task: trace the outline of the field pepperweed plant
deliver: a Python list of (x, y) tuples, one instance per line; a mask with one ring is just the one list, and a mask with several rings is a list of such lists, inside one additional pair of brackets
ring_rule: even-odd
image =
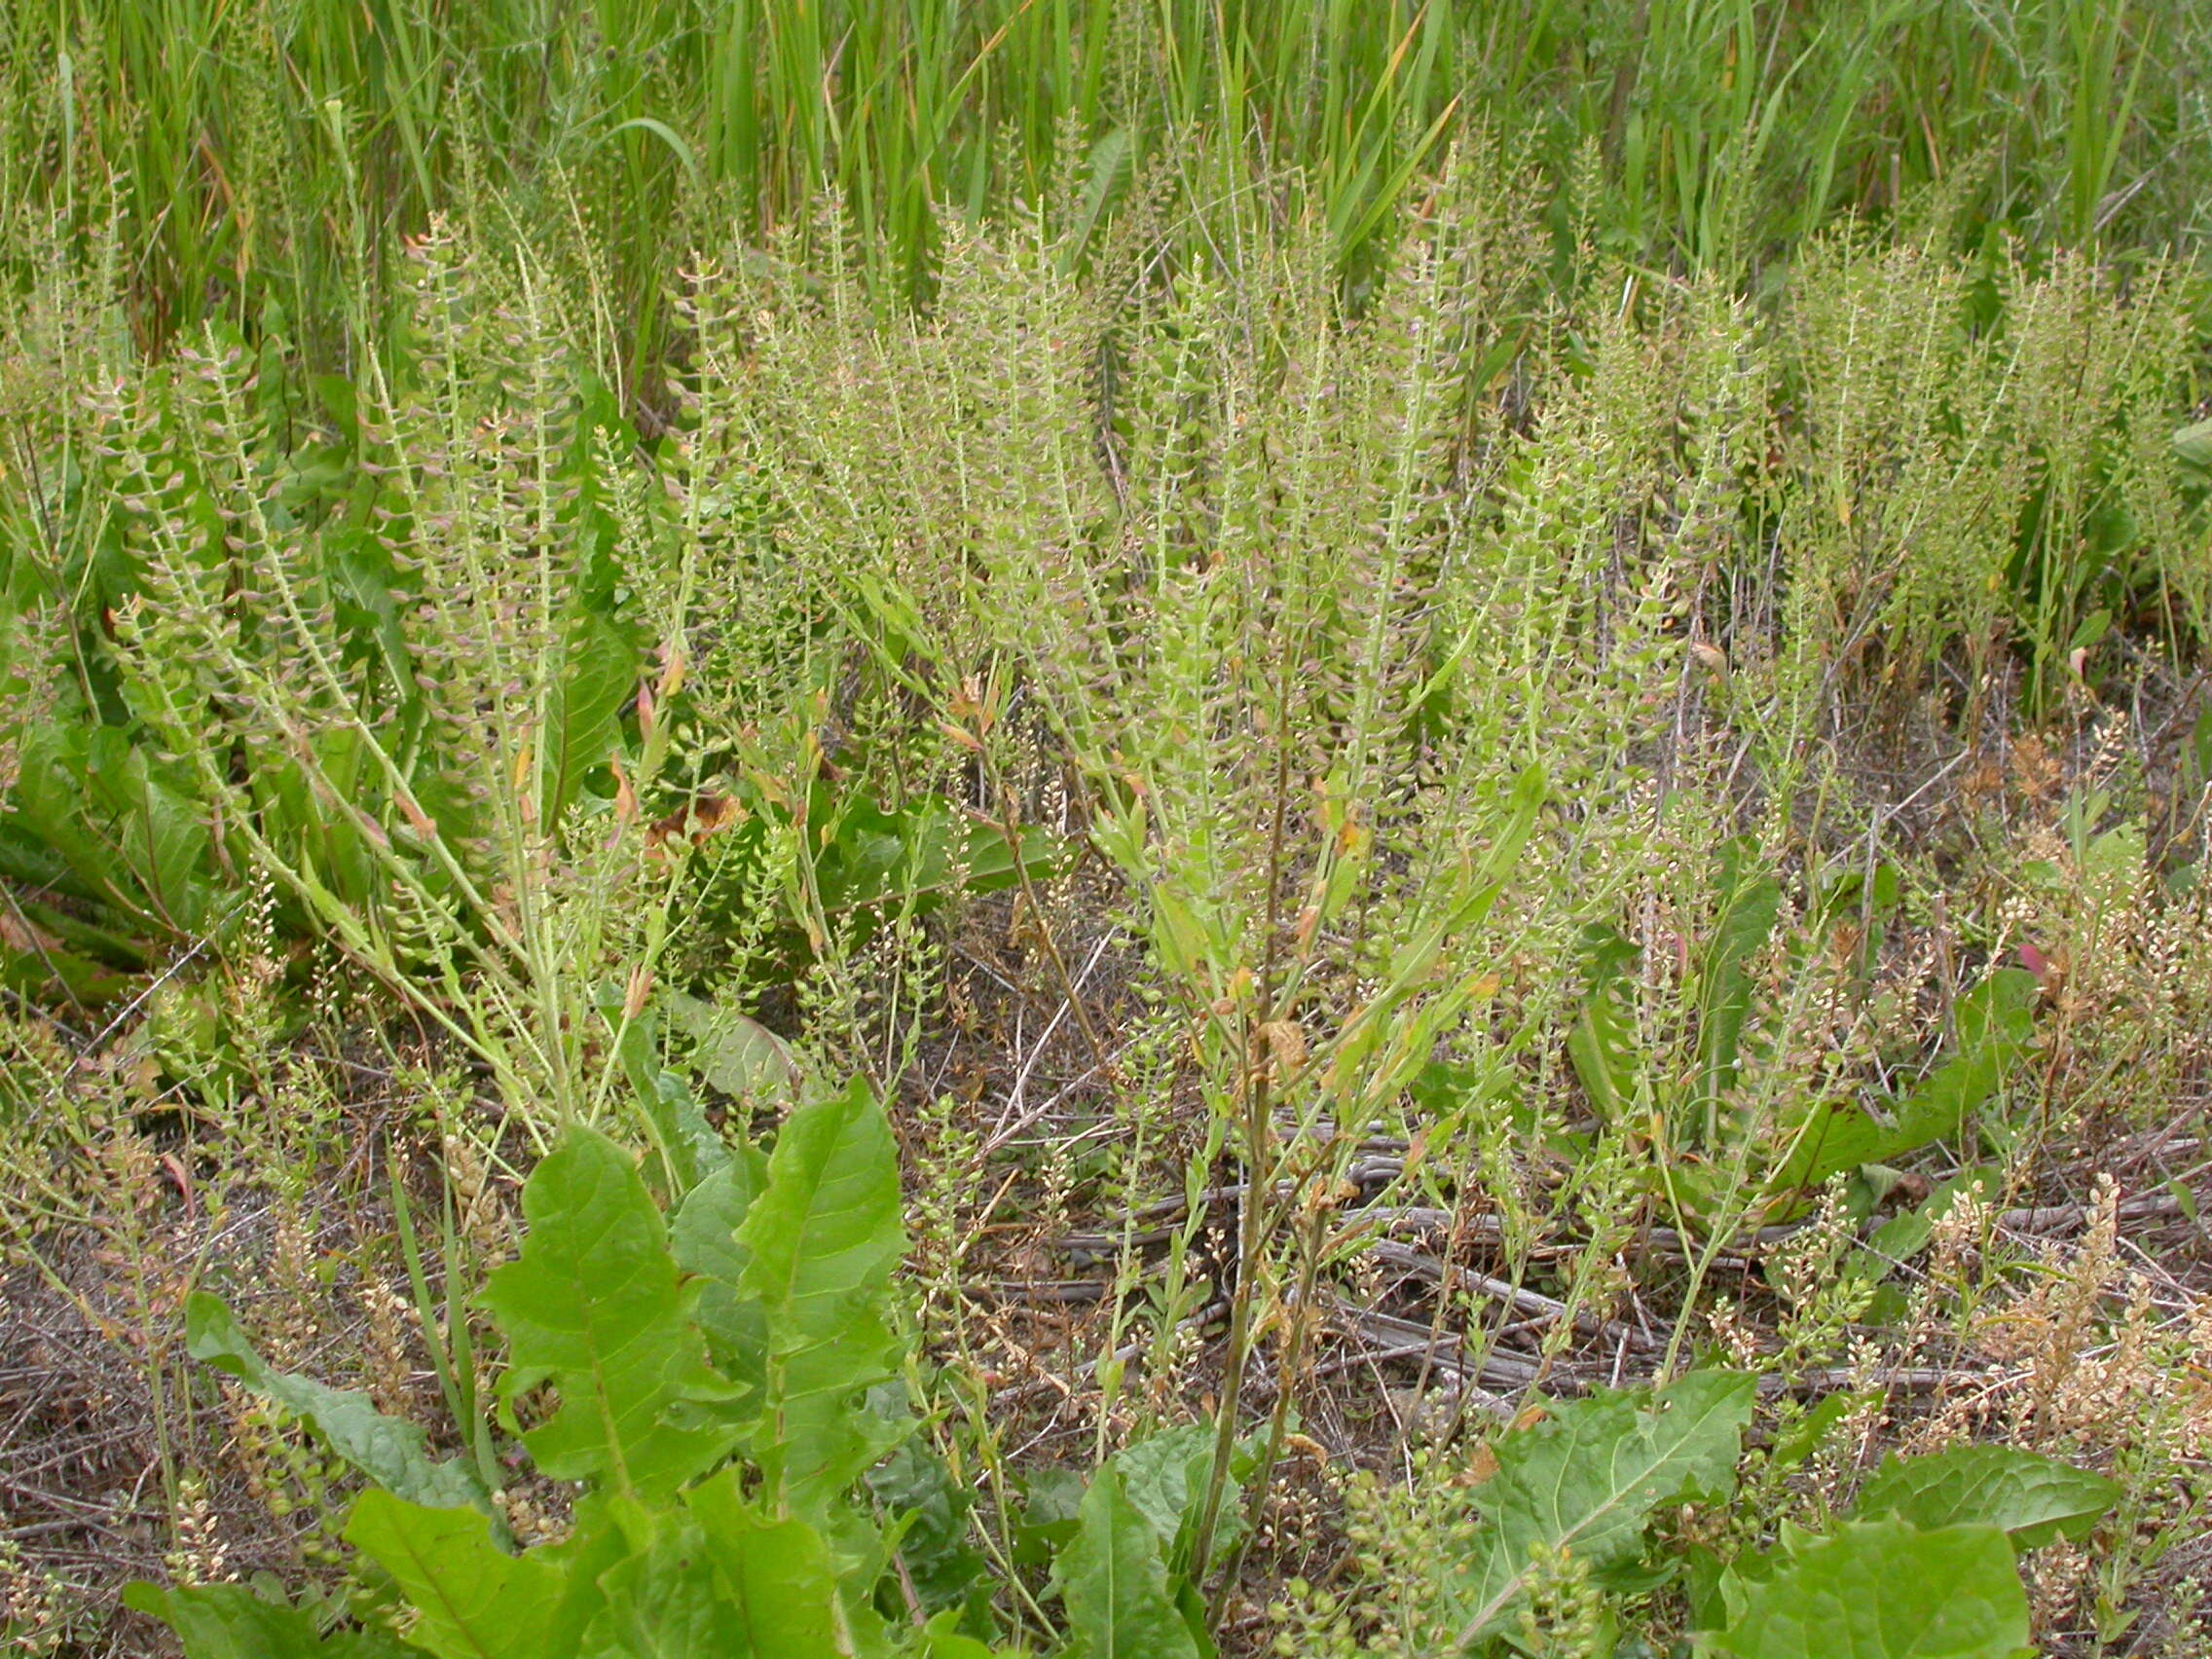
[(0, 17), (0, 1635), (27, 1654), (626, 1659), (683, 1654), (1935, 1659), (2200, 1654), (2212, 1646), (2212, 1279), (2206, 804), (2212, 797), (2212, 290), (2204, 272), (2204, 20), (2173, 4), (1830, 5), (953, 6), (78, 4)]

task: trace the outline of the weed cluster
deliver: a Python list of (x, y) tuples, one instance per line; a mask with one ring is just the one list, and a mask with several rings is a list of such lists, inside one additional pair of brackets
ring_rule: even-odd
[(2182, 13), (2157, 6), (1912, 9), (1498, 7), (1435, 2), (1378, 28), (1347, 8), (597, 9), (73, 8), (3, 19), (0, 193), (0, 1632), (43, 1653), (276, 1654), (1229, 1653), (2189, 1655), (2201, 1650), (2212, 1306), (2203, 1223), (2212, 499), (2204, 284), (2177, 163), (2207, 136)]

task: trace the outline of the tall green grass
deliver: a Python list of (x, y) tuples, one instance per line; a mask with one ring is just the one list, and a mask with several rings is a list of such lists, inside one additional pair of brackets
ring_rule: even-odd
[(1165, 220), (1182, 243), (1232, 259), (1259, 231), (1314, 210), (1355, 279), (1391, 244), (1390, 219), (1420, 199), (1441, 145), (1472, 124), (1489, 126), (1562, 203), (1553, 230), (1564, 259), (1581, 240), (1629, 262), (1696, 273), (1774, 268), (1804, 236), (1845, 214), (1885, 215), (1931, 185), (1946, 186), (1976, 234), (2010, 229), (2040, 241), (2165, 244), (2199, 235), (2194, 185), (2206, 174), (2208, 114), (2193, 81), (2208, 28), (2182, 0), (2041, 0), (1996, 8), (1953, 0), (50, 0), (0, 16), (0, 183), (15, 281), (30, 249), (111, 244), (146, 345), (210, 315), (260, 319), (336, 358), (348, 331), (320, 300), (350, 262), (372, 266), (433, 212), (513, 203), (510, 234), (590, 275), (633, 371), (664, 357), (673, 265), (734, 221), (755, 247), (819, 236), (816, 202), (833, 194), (878, 293), (925, 295), (944, 224), (1045, 203), (1081, 257), (1088, 231), (1128, 205)]

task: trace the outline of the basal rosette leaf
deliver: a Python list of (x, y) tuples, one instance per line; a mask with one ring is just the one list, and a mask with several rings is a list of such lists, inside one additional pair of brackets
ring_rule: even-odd
[(122, 1598), (128, 1607), (165, 1623), (178, 1637), (187, 1659), (406, 1659), (414, 1651), (395, 1637), (377, 1629), (321, 1633), (309, 1610), (284, 1603), (267, 1601), (240, 1584), (215, 1584), (166, 1589), (141, 1581), (127, 1587)]
[(586, 770), (605, 761), (620, 738), (620, 713), (636, 689), (640, 670), (638, 649), (612, 621), (579, 605), (566, 620), (562, 636), (562, 660), (547, 700), (540, 811), (543, 823), (556, 824), (576, 795)]
[[(1208, 1423), (1195, 1422), (1162, 1429), (1116, 1454), (1112, 1461), (1127, 1502), (1153, 1526), (1171, 1570), (1198, 1576), (1207, 1565), (1189, 1561), (1197, 1526), (1198, 1507), (1212, 1469), (1216, 1434)], [(1234, 1457), (1213, 1546), (1216, 1560), (1234, 1546), (1244, 1531), (1244, 1517), (1235, 1500), (1241, 1489)]]
[(704, 1341), (692, 1317), (695, 1287), (686, 1284), (670, 1253), (663, 1221), (631, 1159), (606, 1136), (578, 1128), (532, 1173), (522, 1198), (529, 1230), (519, 1258), (491, 1274), (484, 1298), (509, 1338), (512, 1366), (501, 1385), (509, 1400), (549, 1380), (561, 1400), (551, 1419), (523, 1437), (541, 1471), (557, 1479), (597, 1479), (624, 1496), (665, 1496), (722, 1458), (737, 1435), (706, 1408), (728, 1397), (729, 1387), (706, 1364)]
[(409, 1641), (441, 1659), (552, 1659), (573, 1648), (555, 1640), (570, 1587), (570, 1571), (541, 1552), (516, 1557), (499, 1550), (484, 1518), (470, 1511), (428, 1509), (372, 1490), (357, 1500), (346, 1530), (347, 1540), (385, 1568), (416, 1612)]
[(2008, 1079), (2032, 1032), (2037, 984), (2034, 976), (2018, 969), (2002, 969), (1991, 973), (1961, 1000), (1955, 1013), (1958, 1037), (1955, 1053), (1893, 1107), (1893, 1123), (1880, 1124), (1855, 1101), (1832, 1101), (1816, 1106), (1803, 1124), (1788, 1157), (1768, 1181), (1770, 1193), (1810, 1193), (1835, 1174), (1865, 1164), (1888, 1162), (1936, 1141), (1955, 1138), (1969, 1115), (1980, 1109)]
[(1119, 1469), (1110, 1462), (1095, 1474), (1078, 1511), (1078, 1530), (1055, 1562), (1054, 1578), (1063, 1593), (1070, 1638), (1067, 1659), (1199, 1659), (1200, 1649), (1173, 1597), (1158, 1529), (1127, 1495)]
[(985, 1557), (976, 1547), (970, 1518), (976, 1502), (975, 1491), (955, 1478), (944, 1458), (923, 1437), (907, 1439), (866, 1474), (866, 1489), (893, 1534), (903, 1593), (910, 1588), (913, 1604), (921, 1613), (986, 1609), (996, 1584)]
[(629, 1510), (620, 1523), (634, 1549), (598, 1577), (603, 1602), (582, 1637), (577, 1659), (811, 1659), (854, 1651), (843, 1636), (836, 1580), (821, 1538), (801, 1522), (764, 1523), (746, 1506), (727, 1475), (686, 1495), (687, 1512)]
[(903, 1250), (897, 1151), (878, 1101), (858, 1079), (842, 1092), (802, 1106), (786, 1121), (771, 1158), (765, 1189), (751, 1204), (735, 1238), (744, 1253), (739, 1300), (758, 1306), (764, 1326), (763, 1413), (750, 1446), (775, 1512), (816, 1518), (904, 1432), (858, 1404), (860, 1393), (896, 1372), (900, 1348), (888, 1323), (890, 1276)]
[(744, 1497), (736, 1471), (726, 1471), (685, 1494), (686, 1526), (704, 1543), (718, 1599), (726, 1610), (738, 1644), (723, 1651), (768, 1659), (800, 1659), (875, 1650), (881, 1643), (877, 1626), (858, 1633), (829, 1547), (822, 1535), (802, 1520), (768, 1518)]
[(2035, 1548), (2059, 1536), (2082, 1538), (2120, 1499), (2124, 1490), (2114, 1480), (2033, 1453), (2001, 1445), (1964, 1445), (1927, 1456), (1888, 1458), (1862, 1489), (1853, 1510), (1864, 1520), (1890, 1515), (1926, 1530), (1965, 1524), (1995, 1526), (2011, 1537), (2017, 1549)]
[(1474, 1503), (1486, 1522), (1469, 1562), (1448, 1572), (1447, 1593), (1462, 1619), (1461, 1648), (1497, 1629), (1523, 1592), (1536, 1546), (1570, 1554), (1600, 1570), (1632, 1561), (1641, 1550), (1643, 1528), (1653, 1508), (1689, 1492), (1720, 1492), (1732, 1487), (1743, 1434), (1752, 1413), (1756, 1385), (1749, 1375), (1708, 1370), (1683, 1376), (1654, 1396), (1637, 1390), (1555, 1403), (1546, 1421), (1494, 1443), (1497, 1471), (1476, 1491)]
[(2184, 465), (2202, 475), (2212, 475), (2212, 419), (2197, 422), (2175, 430), (2171, 438), (2173, 453)]
[(1743, 1035), (1755, 996), (1754, 961), (1774, 932), (1783, 894), (1782, 884), (1771, 871), (1758, 866), (1755, 840), (1741, 836), (1724, 844), (1719, 853), (1718, 888), (1727, 896), (1698, 961), (1700, 981), (1698, 1057), (1700, 1101), (1716, 1102), (1734, 1085), (1739, 1069)]
[(425, 1432), (420, 1425), (380, 1413), (365, 1394), (333, 1388), (307, 1378), (274, 1371), (261, 1359), (222, 1300), (208, 1293), (194, 1292), (186, 1304), (187, 1349), (193, 1357), (240, 1381), (247, 1388), (299, 1419), (352, 1466), (397, 1496), (433, 1507), (486, 1506), (488, 1494), (474, 1470), (460, 1460), (434, 1461), (425, 1452)]
[(1924, 1530), (1896, 1520), (1847, 1523), (1832, 1535), (1800, 1545), (1770, 1575), (1745, 1586), (1743, 1611), (1726, 1631), (1708, 1640), (1708, 1651), (1734, 1659), (2029, 1659), (2029, 1608), (2007, 1535), (1995, 1526), (1962, 1526)]
[(761, 1388), (766, 1348), (766, 1328), (761, 1307), (740, 1295), (750, 1252), (737, 1241), (737, 1232), (766, 1182), (766, 1160), (757, 1148), (746, 1143), (723, 1165), (704, 1177), (685, 1197), (670, 1227), (670, 1246), (679, 1268), (699, 1280), (694, 1317), (705, 1336), (715, 1368), (740, 1389), (741, 1396)]

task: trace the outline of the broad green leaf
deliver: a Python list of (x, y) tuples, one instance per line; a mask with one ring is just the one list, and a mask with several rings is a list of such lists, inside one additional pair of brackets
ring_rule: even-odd
[(211, 840), (196, 802), (159, 776), (142, 749), (130, 744), (120, 729), (106, 727), (92, 734), (87, 750), (92, 785), (113, 814), (115, 842), (125, 867), (145, 892), (161, 919), (183, 932), (197, 929), (209, 906), (213, 890), (203, 873)]
[(186, 1304), (187, 1351), (194, 1357), (239, 1380), (250, 1390), (302, 1420), (338, 1455), (394, 1495), (433, 1507), (485, 1506), (488, 1496), (475, 1471), (460, 1459), (435, 1461), (425, 1452), (425, 1432), (420, 1425), (379, 1413), (365, 1394), (336, 1389), (309, 1379), (273, 1371), (260, 1359), (224, 1302), (209, 1293), (193, 1292)]
[(1630, 999), (1633, 994), (1633, 973), (1638, 953), (1635, 944), (1611, 928), (1593, 923), (1584, 936), (1584, 994), (1567, 1038), (1569, 1059), (1592, 1108), (1606, 1122), (1616, 1122), (1635, 1103), (1638, 1055)]
[(1955, 1527), (1924, 1531), (1899, 1520), (1847, 1523), (1834, 1535), (1804, 1544), (1788, 1555), (1771, 1575), (1746, 1586), (1741, 1617), (1712, 1642), (1715, 1651), (1739, 1659), (2027, 1659), (2029, 1609), (2006, 1534), (1994, 1527)]
[(1553, 1403), (1548, 1420), (1493, 1443), (1498, 1470), (1474, 1493), (1474, 1503), (1486, 1521), (1467, 1563), (1447, 1573), (1447, 1591), (1464, 1621), (1459, 1645), (1465, 1646), (1496, 1628), (1523, 1592), (1532, 1549), (1539, 1544), (1570, 1554), (1600, 1570), (1631, 1563), (1641, 1551), (1643, 1526), (1654, 1507), (1689, 1493), (1718, 1493), (1732, 1488), (1743, 1433), (1752, 1414), (1756, 1385), (1750, 1375), (1703, 1370), (1683, 1376), (1652, 1398), (1640, 1389)]
[(616, 1053), (664, 1165), (673, 1199), (681, 1200), (706, 1173), (727, 1161), (727, 1150), (680, 1075), (662, 1067), (658, 1014), (649, 1010), (633, 1017), (624, 1014), (621, 990), (609, 982), (600, 990), (600, 1008), (615, 1037)]
[(372, 1629), (321, 1634), (311, 1611), (286, 1604), (267, 1601), (240, 1584), (221, 1584), (166, 1589), (139, 1581), (124, 1590), (125, 1605), (166, 1624), (178, 1636), (187, 1659), (403, 1659), (414, 1650), (389, 1634)]
[(656, 1067), (635, 1074), (636, 1098), (655, 1143), (666, 1161), (667, 1176), (677, 1198), (688, 1193), (705, 1173), (726, 1162), (727, 1150), (682, 1078), (678, 1073)]
[(923, 1653), (927, 1659), (1023, 1659), (1026, 1650), (993, 1648), (983, 1641), (961, 1633), (957, 1628), (958, 1609), (949, 1609), (933, 1617), (923, 1628)]
[(1957, 1134), (1967, 1115), (1980, 1107), (2005, 1082), (2032, 1031), (2034, 1007), (2041, 990), (2036, 977), (2023, 969), (2013, 968), (1993, 971), (1957, 1003), (1957, 1055), (1908, 1095), (1898, 1109), (1896, 1132), (1880, 1159), (1862, 1161), (1881, 1161)]
[(213, 890), (202, 871), (211, 839), (191, 800), (165, 782), (121, 728), (106, 726), (86, 727), (66, 721), (36, 721), (18, 733), (9, 817), (11, 829), (66, 864), (79, 890), (163, 931), (194, 931), (209, 908)]
[[(1863, 1247), (1854, 1251), (1841, 1269), (1844, 1277), (1880, 1281), (1925, 1247), (1933, 1232), (1936, 1216), (1926, 1202), (1917, 1208), (1899, 1211), (1883, 1224)], [(1890, 1181), (1896, 1172), (1883, 1165), (1862, 1166), (1861, 1175)], [(1896, 1190), (1894, 1182), (1881, 1194)]]
[(831, 1501), (903, 1435), (903, 1430), (857, 1407), (856, 1396), (896, 1370), (899, 1349), (887, 1321), (891, 1273), (903, 1252), (897, 1153), (880, 1106), (864, 1081), (856, 1079), (843, 1092), (803, 1105), (785, 1122), (770, 1161), (766, 1188), (752, 1203), (736, 1239), (749, 1256), (741, 1272), (741, 1294), (760, 1307), (767, 1334), (763, 1419), (754, 1434), (753, 1451), (776, 1512), (821, 1519)]
[(789, 1045), (757, 1021), (737, 1011), (677, 991), (661, 993), (672, 1023), (692, 1045), (688, 1065), (695, 1074), (713, 1088), (738, 1099), (754, 1098), (783, 1102), (793, 1098), (803, 1080), (802, 1071)]
[(896, 809), (886, 809), (866, 798), (837, 801), (823, 790), (810, 810), (816, 820), (831, 826), (830, 837), (816, 861), (816, 885), (825, 908), (832, 914), (911, 898), (925, 909), (951, 893), (990, 893), (1017, 883), (1023, 870), (1042, 875), (1055, 868), (1063, 852), (1057, 838), (1040, 827), (1023, 827), (1016, 842), (996, 826), (980, 820), (942, 795), (922, 795)]
[(896, 1546), (903, 1586), (908, 1586), (924, 1613), (961, 1608), (973, 1598), (987, 1604), (992, 1587), (984, 1582), (988, 1565), (971, 1541), (969, 1515), (975, 1503), (974, 1493), (955, 1481), (943, 1458), (921, 1436), (907, 1439), (866, 1475), (866, 1488), (897, 1530)]
[(740, 1288), (750, 1253), (735, 1236), (766, 1180), (767, 1160), (749, 1142), (739, 1148), (729, 1161), (701, 1180), (685, 1198), (671, 1228), (670, 1244), (677, 1266), (699, 1280), (694, 1317), (706, 1337), (711, 1357), (719, 1373), (742, 1390), (757, 1390), (762, 1385), (767, 1343), (765, 1318), (759, 1304), (741, 1297)]
[(1894, 1130), (1877, 1121), (1854, 1099), (1832, 1099), (1815, 1102), (1788, 1157), (1769, 1182), (1769, 1190), (1779, 1197), (1815, 1194), (1830, 1177), (1889, 1156)]
[(2039, 1547), (2061, 1535), (2080, 1539), (2120, 1500), (2123, 1488), (2106, 1477), (2033, 1453), (1999, 1445), (1965, 1445), (1924, 1456), (1888, 1458), (1862, 1488), (1853, 1508), (1856, 1515), (1869, 1520), (1887, 1514), (1925, 1530), (1970, 1524), (1997, 1527), (2021, 1549)]
[(496, 1546), (485, 1519), (471, 1511), (424, 1508), (372, 1490), (357, 1499), (346, 1530), (347, 1539), (387, 1571), (419, 1614), (409, 1640), (442, 1659), (553, 1659), (558, 1649), (548, 1641), (569, 1585), (563, 1568), (537, 1555), (510, 1556)]
[(568, 1537), (559, 1543), (535, 1546), (529, 1553), (530, 1558), (563, 1574), (562, 1598), (549, 1618), (545, 1635), (546, 1659), (569, 1659), (579, 1652), (584, 1634), (605, 1604), (601, 1579), (634, 1549), (620, 1523), (620, 1506), (636, 1507), (630, 1500), (594, 1492), (586, 1493), (576, 1501)]
[(1024, 1567), (1046, 1567), (1077, 1534), (1081, 1505), (1088, 1486), (1087, 1475), (1071, 1468), (1045, 1468), (1031, 1471), (1021, 1483), (1023, 1503), (1013, 1525), (1014, 1560)]
[(555, 825), (571, 802), (587, 769), (607, 760), (620, 735), (620, 715), (638, 684), (639, 661), (635, 646), (613, 623), (590, 610), (579, 610), (570, 621), (564, 658), (547, 703), (542, 778), (541, 823)]
[(2185, 464), (2202, 473), (2212, 474), (2212, 420), (2206, 420), (2179, 428), (2173, 433), (2171, 441), (2176, 457)]
[(490, 1275), (484, 1299), (509, 1337), (512, 1367), (500, 1384), (509, 1400), (549, 1380), (561, 1400), (551, 1419), (523, 1436), (541, 1471), (557, 1479), (602, 1479), (623, 1495), (665, 1495), (721, 1459), (735, 1431), (703, 1411), (729, 1393), (705, 1364), (703, 1338), (690, 1318), (695, 1288), (685, 1285), (667, 1245), (662, 1219), (628, 1155), (598, 1132), (578, 1127), (531, 1176), (522, 1198), (529, 1228), (520, 1257)]
[[(1190, 1573), (1193, 1565), (1187, 1560), (1194, 1540), (1198, 1508), (1211, 1471), (1216, 1433), (1208, 1423), (1195, 1422), (1167, 1428), (1116, 1454), (1112, 1461), (1120, 1475), (1126, 1500), (1153, 1525), (1171, 1570)], [(1238, 1459), (1233, 1456), (1214, 1542), (1215, 1560), (1235, 1544), (1244, 1529), (1243, 1513), (1235, 1501), (1240, 1485), (1235, 1478)]]
[(1726, 842), (1719, 855), (1721, 884), (1728, 895), (1701, 956), (1698, 1052), (1701, 1101), (1717, 1101), (1736, 1082), (1743, 1027), (1749, 1016), (1753, 990), (1751, 961), (1773, 933), (1782, 896), (1781, 884), (1769, 871), (1750, 867), (1758, 848), (1748, 836)]
[(1723, 1583), (1728, 1577), (1730, 1567), (1711, 1544), (1695, 1543), (1687, 1545), (1680, 1553), (1681, 1584), (1689, 1605), (1689, 1629), (1693, 1632), (1714, 1631), (1728, 1623), (1734, 1614), (1723, 1592)]
[(759, 1651), (748, 1639), (744, 1609), (722, 1592), (716, 1556), (702, 1529), (687, 1516), (640, 1514), (636, 1530), (644, 1534), (637, 1549), (599, 1575), (603, 1603), (582, 1635), (578, 1659), (727, 1659)]
[(1829, 1432), (1855, 1411), (1868, 1404), (1868, 1394), (1849, 1389), (1840, 1389), (1825, 1396), (1787, 1429), (1778, 1432), (1768, 1452), (1768, 1462), (1772, 1467), (1790, 1468), (1803, 1462), (1818, 1451)]
[(1088, 154), (1086, 183), (1072, 222), (1059, 242), (1057, 256), (1062, 272), (1072, 276), (1121, 177), (1127, 168), (1131, 154), (1131, 130), (1126, 124), (1111, 129), (1093, 144)]
[(2032, 1028), (2032, 1009), (2039, 990), (2035, 977), (2019, 969), (2002, 969), (1988, 976), (1957, 1005), (1957, 1052), (1897, 1105), (1893, 1125), (1879, 1124), (1852, 1100), (1820, 1104), (1769, 1185), (1776, 1194), (1815, 1190), (1832, 1176), (1863, 1164), (1889, 1161), (1937, 1141), (1956, 1138), (1968, 1115), (1980, 1107), (2009, 1076)]
[(808, 1659), (856, 1651), (849, 1616), (840, 1596), (838, 1579), (823, 1537), (803, 1521), (763, 1518), (743, 1496), (737, 1472), (730, 1469), (686, 1493), (685, 1504), (709, 1549), (719, 1596), (735, 1616), (735, 1628), (745, 1644), (729, 1651), (768, 1659)]
[(1184, 1527), (1195, 1492), (1201, 1492), (1210, 1468), (1214, 1430), (1202, 1421), (1170, 1426), (1115, 1454), (1113, 1461), (1128, 1503), (1152, 1525), (1163, 1553), (1173, 1552)]
[[(0, 808), (0, 878), (12, 883), (16, 918), (33, 930), (33, 936), (16, 940), (25, 950), (43, 950), (55, 941), (109, 965), (143, 972), (156, 954), (132, 919), (99, 899), (94, 888), (73, 876), (66, 862), (11, 813)], [(66, 909), (41, 899), (41, 894), (71, 901)]]
[(51, 942), (26, 930), (18, 930), (18, 941), (0, 937), (0, 985), (23, 995), (36, 998), (60, 990), (69, 1001), (89, 1008), (111, 1004), (138, 982), (91, 959)]
[(1150, 1520), (1128, 1499), (1119, 1471), (1110, 1462), (1093, 1477), (1079, 1511), (1077, 1535), (1059, 1555), (1053, 1577), (1062, 1590), (1068, 1615), (1070, 1659), (1198, 1659), (1200, 1650), (1173, 1597), (1158, 1532)]

